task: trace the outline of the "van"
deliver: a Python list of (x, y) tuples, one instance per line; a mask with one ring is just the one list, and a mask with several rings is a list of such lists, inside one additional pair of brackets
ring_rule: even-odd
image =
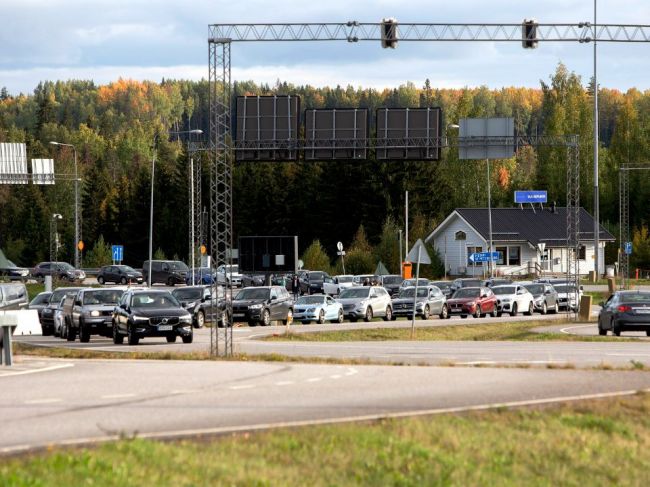
[[(189, 270), (188, 266), (181, 261), (171, 260), (153, 260), (151, 263), (151, 284), (160, 283), (170, 286), (177, 284), (185, 283)], [(143, 282), (149, 282), (149, 262), (148, 260), (143, 263), (142, 273), (143, 277)]]
[(26, 308), (28, 304), (28, 294), (25, 285), (22, 283), (0, 283), (0, 309), (5, 310), (16, 310)]

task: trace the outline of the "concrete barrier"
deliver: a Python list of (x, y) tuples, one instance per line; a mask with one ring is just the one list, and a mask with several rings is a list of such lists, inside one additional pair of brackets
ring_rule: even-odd
[(583, 295), (580, 299), (580, 310), (579, 315), (581, 319), (587, 323), (590, 319), (591, 315), (592, 297), (591, 295)]

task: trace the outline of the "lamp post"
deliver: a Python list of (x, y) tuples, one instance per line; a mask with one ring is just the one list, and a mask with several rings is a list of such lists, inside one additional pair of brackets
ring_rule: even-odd
[[(195, 252), (195, 231), (194, 224), (195, 220), (194, 209), (195, 204), (194, 197), (194, 168), (193, 157), (191, 157), (190, 152), (189, 140), (188, 139), (187, 152), (190, 165), (189, 170), (189, 177), (190, 215), (189, 226), (190, 240), (189, 249), (191, 280), (193, 285), (195, 282), (195, 269), (196, 265)], [(169, 135), (194, 134), (203, 134), (202, 129), (192, 129), (194, 130), (180, 131), (170, 131)]]
[(75, 186), (75, 268), (79, 268), (80, 264), (79, 255), (79, 231), (80, 227), (79, 220), (79, 200), (78, 173), (77, 154), (76, 147), (72, 144), (56, 142), (57, 141), (50, 141), (49, 143), (56, 146), (71, 147), (74, 153), (74, 162), (75, 172), (74, 176)]
[(57, 221), (63, 218), (61, 214), (53, 213), (50, 222), (50, 261), (54, 262), (58, 261), (58, 244), (57, 225)]

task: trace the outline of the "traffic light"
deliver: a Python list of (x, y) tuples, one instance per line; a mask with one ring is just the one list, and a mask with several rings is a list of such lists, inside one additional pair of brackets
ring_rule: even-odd
[(522, 26), (522, 44), (523, 48), (528, 49), (532, 49), (536, 48), (538, 44), (537, 35), (537, 30), (538, 24), (535, 19), (524, 19)]
[(395, 48), (398, 40), (397, 29), (397, 20), (393, 18), (383, 18), (381, 24), (381, 44), (383, 48)]

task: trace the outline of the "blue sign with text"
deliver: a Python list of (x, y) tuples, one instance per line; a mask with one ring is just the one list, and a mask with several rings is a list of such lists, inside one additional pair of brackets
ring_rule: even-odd
[(123, 246), (121, 245), (112, 245), (112, 260), (116, 262), (121, 262), (123, 259)]
[(624, 245), (624, 250), (625, 254), (630, 255), (632, 254), (632, 242), (625, 242)]
[[(487, 262), (490, 261), (490, 252), (477, 252), (469, 255), (469, 261), (473, 263)], [(492, 261), (498, 261), (500, 257), (500, 252), (492, 252)]]
[(515, 191), (515, 203), (521, 204), (534, 203), (547, 203), (547, 191), (533, 191)]

